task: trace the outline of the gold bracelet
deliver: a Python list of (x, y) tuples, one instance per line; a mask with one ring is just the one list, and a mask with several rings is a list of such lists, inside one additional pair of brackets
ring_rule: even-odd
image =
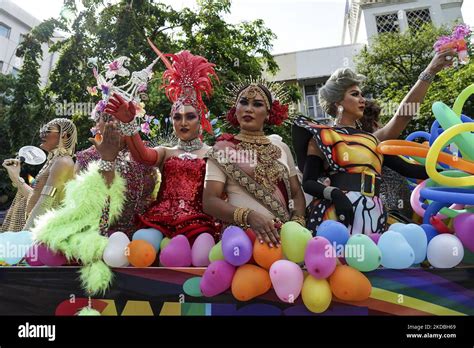
[(306, 225), (306, 220), (304, 216), (298, 216), (296, 215), (291, 218), (291, 221), (294, 221), (305, 227)]
[(234, 211), (234, 222), (238, 225), (242, 224), (241, 223), (241, 213), (242, 207), (241, 209), (240, 207), (235, 210)]
[(54, 197), (57, 191), (57, 188), (52, 186), (45, 185), (42, 190), (41, 194), (44, 195), (51, 196), (49, 197)]
[(243, 221), (245, 226), (248, 227), (249, 225), (248, 221), (248, 217), (251, 211), (251, 209), (247, 208), (246, 207), (244, 213), (243, 217)]

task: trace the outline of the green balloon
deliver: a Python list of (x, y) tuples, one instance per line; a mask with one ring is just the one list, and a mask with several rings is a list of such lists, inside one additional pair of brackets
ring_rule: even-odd
[(312, 238), (312, 233), (310, 231), (294, 221), (290, 221), (285, 223), (282, 227), (280, 232), (283, 251), (288, 260), (297, 263), (303, 262), (304, 260), (305, 252), (308, 241)]
[(195, 277), (188, 279), (183, 285), (183, 290), (187, 295), (195, 297), (201, 297), (203, 296), (200, 289), (200, 282), (202, 278), (203, 277)]
[(164, 238), (163, 238), (160, 244), (160, 250), (163, 250), (168, 244), (171, 240), (170, 238), (166, 237)]
[(213, 246), (209, 254), (209, 258), (210, 262), (212, 262), (218, 260), (224, 260), (224, 258), (222, 250), (221, 241), (220, 241), (215, 245)]
[(366, 235), (358, 234), (350, 237), (345, 247), (345, 260), (350, 266), (362, 272), (368, 272), (377, 269), (381, 263), (381, 251), (372, 239)]

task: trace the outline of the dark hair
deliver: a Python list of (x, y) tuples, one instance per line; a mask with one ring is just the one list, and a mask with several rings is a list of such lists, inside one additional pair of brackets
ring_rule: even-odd
[(374, 124), (379, 122), (380, 112), (381, 114), (381, 108), (376, 101), (372, 100), (366, 100), (365, 105), (364, 113), (362, 119), (361, 117), (360, 121), (362, 125), (362, 130), (366, 131), (367, 132), (372, 133), (376, 130), (374, 126)]

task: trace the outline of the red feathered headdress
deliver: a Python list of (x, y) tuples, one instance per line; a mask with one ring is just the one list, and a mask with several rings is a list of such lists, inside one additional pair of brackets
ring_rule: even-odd
[[(174, 54), (164, 54), (158, 50), (154, 44), (148, 39), (149, 44), (155, 52), (161, 59), (167, 68), (163, 75), (163, 87), (168, 98), (173, 103), (172, 114), (182, 105), (191, 105), (196, 109), (200, 117), (202, 129), (213, 135), (212, 127), (206, 116), (208, 110), (202, 99), (203, 93), (209, 98), (212, 94), (213, 90), (211, 76), (213, 76), (218, 80), (217, 76), (214, 69), (215, 64), (209, 62), (204, 57), (193, 55), (187, 50)], [(167, 56), (172, 59), (172, 63), (168, 60)]]

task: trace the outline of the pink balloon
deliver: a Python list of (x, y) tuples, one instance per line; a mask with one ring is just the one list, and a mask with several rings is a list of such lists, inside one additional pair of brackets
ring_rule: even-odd
[(31, 266), (44, 266), (44, 264), (39, 260), (38, 251), (38, 245), (34, 244), (36, 245), (32, 245), (28, 250), (25, 256), (25, 261)]
[(192, 262), (191, 249), (188, 239), (183, 235), (178, 235), (170, 240), (167, 246), (161, 251), (160, 256), (160, 261), (163, 266), (168, 267), (186, 267), (190, 266)]
[(287, 303), (294, 303), (300, 294), (302, 289), (304, 278), (303, 272), (299, 265), (293, 262), (286, 260), (278, 260), (271, 265), (269, 272), (270, 278), (274, 289), (279, 299)]
[(252, 243), (250, 239), (247, 235), (241, 228), (234, 226), (228, 226), (224, 231), (222, 237), (222, 249), (223, 255), (226, 261), (235, 266), (239, 266), (244, 264), (248, 262), (251, 258), (253, 253), (253, 247)]
[(474, 252), (474, 231), (472, 227), (474, 224), (474, 213), (464, 213), (457, 215), (454, 219), (454, 224), (453, 224), (456, 236), (457, 236), (463, 245), (465, 247), (472, 252)]
[(216, 260), (209, 265), (203, 275), (200, 283), (200, 287), (201, 291), (204, 296), (209, 297), (215, 296), (222, 293), (226, 291), (230, 288), (236, 270), (234, 266), (223, 260)]
[(330, 276), (334, 272), (337, 263), (336, 258), (336, 253), (334, 248), (326, 238), (322, 237), (314, 237), (308, 242), (305, 253), (305, 263), (307, 270), (311, 275), (317, 279), (324, 279)]
[(192, 265), (198, 267), (204, 267), (210, 265), (209, 256), (210, 251), (215, 244), (214, 238), (208, 233), (203, 233), (198, 236), (194, 242), (191, 252), (192, 256)]
[(58, 252), (54, 252), (47, 247), (47, 246), (43, 244), (39, 244), (37, 248), (37, 254), (39, 261), (45, 265), (50, 266), (61, 266), (67, 263), (67, 259), (66, 258), (62, 253)]
[(375, 244), (378, 244), (379, 239), (381, 235), (380, 233), (373, 233), (368, 236), (373, 240)]

